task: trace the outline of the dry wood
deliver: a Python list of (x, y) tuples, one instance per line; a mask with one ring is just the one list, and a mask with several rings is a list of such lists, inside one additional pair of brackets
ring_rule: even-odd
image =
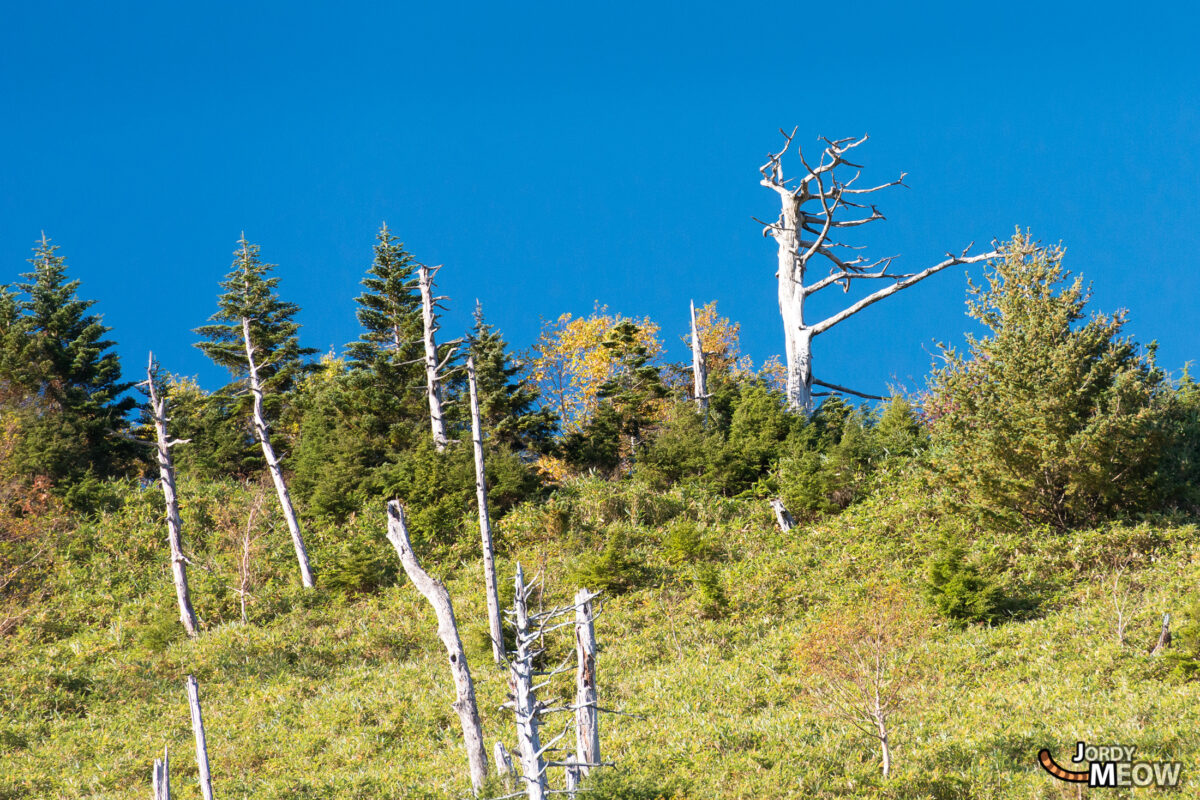
[(502, 779), (506, 790), (511, 790), (514, 770), (511, 758), (507, 750), (502, 742), (497, 740), (494, 745), (494, 750), (493, 755), (498, 776)]
[(566, 773), (566, 782), (565, 789), (568, 797), (574, 799), (578, 791), (581, 778), (581, 771), (586, 769), (578, 765), (576, 755), (568, 755), (565, 773)]
[(163, 759), (155, 759), (153, 769), (152, 782), (153, 800), (170, 800), (171, 796), (170, 785), (170, 766), (168, 749), (164, 748)]
[(777, 498), (769, 501), (771, 507), (775, 514), (777, 523), (782, 532), (787, 532), (795, 527), (795, 521), (793, 517), (785, 506), (782, 500)]
[(510, 685), (511, 701), (515, 716), (522, 767), (522, 775), (528, 800), (544, 800), (547, 791), (546, 766), (540, 735), (540, 708), (534, 686), (534, 659), (538, 651), (537, 642), (542, 632), (539, 627), (531, 627), (527, 604), (532, 587), (526, 586), (522, 568), (518, 563), (514, 581), (514, 606), (516, 649), (510, 662)]
[(494, 559), (494, 553), (488, 503), (486, 476), (477, 383), (473, 356), (468, 356), (467, 364), (472, 430), (472, 439), (475, 466), (477, 503), (481, 536), (489, 630), (494, 659), (499, 666), (505, 663), (499, 601)]
[(1157, 655), (1170, 646), (1172, 638), (1169, 627), (1170, 619), (1170, 613), (1164, 614), (1160, 636), (1150, 653), (1152, 655)]
[(204, 800), (213, 800), (214, 797), (209, 766), (204, 725), (201, 710), (198, 685), (196, 678), (189, 674), (186, 679), (186, 687), (190, 708), (192, 725), (196, 747), (196, 756), (199, 773), (200, 789)]
[[(822, 153), (816, 165), (808, 163), (797, 145), (797, 156), (803, 168), (798, 178), (785, 178), (781, 159), (794, 141), (795, 130), (784, 134), (784, 144), (778, 153), (769, 153), (767, 163), (760, 167), (761, 185), (776, 192), (781, 202), (781, 213), (776, 223), (764, 223), (764, 235), (775, 239), (777, 246), (778, 301), (784, 325), (787, 365), (787, 398), (792, 410), (811, 414), (813, 396), (812, 339), (871, 305), (950, 266), (975, 263), (1000, 255), (995, 251), (968, 257), (969, 247), (924, 270), (905, 274), (889, 272), (894, 256), (873, 260), (851, 254), (859, 248), (844, 242), (833, 232), (885, 219), (883, 214), (864, 197), (903, 182), (904, 177), (873, 187), (858, 188), (854, 185), (861, 174), (861, 167), (847, 159), (849, 152), (866, 142), (867, 137), (833, 140), (822, 138)], [(889, 284), (813, 325), (806, 322), (804, 304), (808, 297), (837, 283), (845, 292), (857, 280), (885, 280)], [(829, 268), (828, 274), (808, 284), (810, 261), (818, 255)], [(842, 177), (845, 170), (855, 171), (847, 180)]]
[(600, 747), (598, 723), (598, 700), (596, 654), (597, 650), (594, 628), (593, 600), (595, 596), (586, 589), (580, 589), (575, 596), (576, 684), (575, 710), (576, 720), (576, 748), (577, 764), (574, 768), (582, 776), (586, 776), (591, 766), (600, 763)]
[(691, 338), (693, 375), (693, 394), (699, 411), (707, 417), (709, 402), (709, 396), (707, 388), (707, 373), (704, 353), (697, 325), (694, 301), (690, 303)]
[(411, 547), (404, 512), (399, 502), (393, 499), (387, 505), (388, 519), (387, 537), (395, 549), (409, 579), (434, 609), (438, 622), (438, 635), (447, 651), (452, 675), (456, 690), (456, 699), (452, 705), (459, 717), (466, 747), (472, 787), (477, 794), (487, 777), (487, 759), (476, 702), (474, 686), (467, 660), (461, 641), (450, 596), (445, 586), (422, 568)]
[(170, 439), (167, 430), (167, 398), (158, 393), (156, 364), (151, 352), (147, 372), (147, 384), (157, 443), (156, 455), (166, 507), (169, 549), (172, 574), (178, 603), (181, 622), (189, 637), (196, 637), (199, 631), (197, 619), (191, 603), (186, 571), (186, 560), (183, 553), (181, 523), (176, 491), (175, 477), (171, 448), (186, 441)]
[(432, 435), (436, 450), (440, 452), (445, 451), (448, 441), (442, 405), (444, 400), (440, 371), (443, 364), (439, 364), (436, 334), (440, 327), (435, 307), (438, 301), (446, 298), (433, 296), (434, 277), (441, 266), (432, 268), (420, 264), (418, 272), (418, 283), (422, 299), (424, 362), (426, 374), (426, 387), (431, 421)]
[(242, 318), (242, 328), (248, 367), (249, 382), (253, 403), (253, 419), (256, 436), (259, 440), (293, 543), (304, 587), (311, 588), (315, 586), (305, 545), (299, 524), (281, 468), (280, 461), (276, 456), (270, 441), (269, 431), (265, 418), (262, 388), (254, 355), (255, 347), (252, 341), (249, 318)]

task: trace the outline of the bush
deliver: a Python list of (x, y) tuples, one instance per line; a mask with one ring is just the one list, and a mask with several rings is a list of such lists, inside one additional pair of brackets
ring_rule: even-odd
[(960, 625), (977, 622), (993, 622), (1001, 618), (1006, 609), (1004, 595), (999, 585), (966, 560), (965, 548), (949, 540), (943, 544), (940, 552), (931, 559), (929, 567), (929, 580), (925, 588), (927, 598), (941, 616)]
[(1166, 662), (1171, 665), (1173, 675), (1186, 681), (1194, 681), (1200, 679), (1200, 598), (1195, 598), (1187, 611), (1187, 622), (1177, 627), (1172, 633), (1171, 643), (1172, 647), (1165, 652)]
[(616, 528), (609, 535), (602, 551), (598, 554), (582, 558), (571, 574), (571, 579), (576, 585), (593, 590), (601, 590), (613, 595), (619, 595), (645, 584), (649, 576), (649, 572), (632, 553), (633, 547), (632, 540), (625, 528)]

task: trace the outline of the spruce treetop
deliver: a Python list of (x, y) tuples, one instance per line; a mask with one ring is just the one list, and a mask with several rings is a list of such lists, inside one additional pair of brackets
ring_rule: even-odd
[(421, 335), (421, 305), (416, 274), (418, 263), (384, 224), (377, 235), (373, 263), (362, 282), (365, 291), (356, 298), (358, 320), (364, 329), (358, 341), (349, 344), (346, 349), (354, 367), (371, 367), (383, 358), (396, 364), (416, 357)]

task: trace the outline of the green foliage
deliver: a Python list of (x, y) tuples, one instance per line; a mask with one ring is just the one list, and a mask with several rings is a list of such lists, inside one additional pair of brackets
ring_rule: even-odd
[(715, 565), (708, 563), (701, 563), (695, 567), (692, 581), (701, 617), (705, 619), (715, 620), (724, 618), (728, 612), (729, 606), (729, 601), (721, 581), (721, 573)]
[(70, 494), (73, 505), (82, 510), (97, 510), (95, 486), (78, 488), (74, 484), (128, 474), (146, 457), (139, 447), (122, 436), (129, 430), (126, 416), (136, 402), (124, 394), (132, 385), (121, 381), (120, 362), (99, 315), (88, 313), (94, 302), (78, 298), (79, 281), (68, 279), (65, 258), (57, 254), (58, 247), (43, 236), (29, 261), (33, 266), (15, 290), (0, 286), (0, 402), (18, 421), (20, 433), (9, 455), (15, 470), (30, 479), (41, 476), (49, 478), (63, 496)]
[(239, 400), (224, 392), (209, 393), (203, 390), (194, 379), (168, 374), (164, 382), (163, 390), (168, 402), (169, 429), (172, 436), (189, 442), (173, 449), (172, 454), (176, 468), (182, 473), (212, 479), (227, 477), (245, 478), (260, 471), (264, 465), (261, 449), (254, 439), (249, 417), (241, 412)]
[(1166, 504), (1195, 513), (1200, 512), (1200, 385), (1185, 367), (1183, 375), (1172, 395), (1168, 417), (1168, 442), (1156, 482), (1160, 498)]
[(320, 577), (322, 585), (330, 590), (351, 596), (375, 592), (396, 582), (398, 567), (396, 555), (379, 542), (360, 538), (343, 541), (334, 552), (327, 555), (328, 560), (323, 564)]
[(713, 560), (720, 553), (717, 544), (704, 534), (695, 522), (688, 520), (677, 520), (668, 525), (662, 543), (663, 554), (669, 563), (676, 564), (696, 563)]
[(939, 550), (931, 559), (929, 565), (929, 577), (925, 587), (926, 597), (941, 616), (960, 625), (979, 622), (992, 623), (1003, 618), (1007, 606), (1002, 589), (993, 579), (982, 574), (977, 566), (967, 561), (965, 548), (955, 541), (943, 542)]
[(593, 590), (601, 590), (611, 595), (623, 594), (643, 585), (651, 575), (634, 551), (633, 540), (625, 526), (617, 526), (610, 531), (601, 553), (583, 556), (571, 572), (571, 580), (574, 584)]
[(1041, 247), (1019, 231), (989, 268), (986, 287), (970, 286), (969, 314), (990, 330), (984, 338), (968, 337), (969, 358), (945, 348), (946, 366), (934, 374), (927, 412), (934, 420), (935, 461), (945, 481), (957, 490), (959, 501), (988, 519), (1010, 523), (1045, 522), (1062, 529), (1118, 512), (1131, 512), (1146, 508), (1154, 496), (1153, 476), (1164, 452), (1167, 384), (1153, 360), (1153, 347), (1143, 353), (1130, 339), (1121, 337), (1126, 314), (1094, 315), (1084, 323), (1085, 307), (1090, 295), (1078, 278), (1068, 284), (1062, 265), (1063, 249)]
[(1172, 630), (1171, 648), (1165, 651), (1165, 657), (1175, 676), (1186, 681), (1200, 680), (1200, 597), (1193, 599), (1186, 613), (1186, 622)]

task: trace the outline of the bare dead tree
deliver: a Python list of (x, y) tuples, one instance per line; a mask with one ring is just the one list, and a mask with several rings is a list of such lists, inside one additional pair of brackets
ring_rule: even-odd
[(467, 365), (474, 459), (475, 466), (477, 503), (481, 536), (489, 630), (494, 658), (498, 665), (505, 664), (502, 626), (500, 612), (488, 502), (482, 431), (475, 367), (473, 356), (468, 356)]
[(528, 800), (544, 800), (547, 790), (545, 750), (541, 743), (540, 729), (543, 706), (539, 703), (536, 692), (534, 660), (543, 650), (539, 646), (542, 632), (541, 625), (532, 625), (527, 604), (536, 584), (526, 585), (522, 567), (518, 563), (513, 584), (515, 588), (513, 618), (515, 630), (515, 647), (510, 663), (510, 703), (514, 712), (522, 767), (522, 775)]
[(303, 587), (312, 588), (315, 584), (302, 534), (283, 474), (280, 463), (271, 444), (264, 409), (264, 395), (254, 355), (256, 349), (251, 336), (250, 319), (242, 317), (243, 338), (247, 360), (249, 385), (253, 403), (253, 418), (255, 434), (259, 441), (292, 539), (301, 574)]
[(409, 579), (434, 609), (438, 622), (438, 635), (447, 651), (452, 675), (456, 690), (456, 699), (452, 705), (459, 717), (467, 753), (471, 784), (475, 793), (479, 792), (487, 777), (488, 765), (472, 677), (459, 634), (450, 595), (443, 583), (433, 577), (422, 568), (411, 547), (404, 512), (399, 502), (392, 499), (387, 505), (388, 521), (387, 537), (394, 547)]
[(575, 596), (576, 686), (575, 706), (576, 724), (576, 763), (568, 768), (568, 777), (574, 771), (581, 777), (585, 777), (592, 766), (600, 763), (599, 717), (596, 656), (597, 650), (594, 626), (593, 601), (596, 596), (586, 589), (580, 589)]
[(251, 597), (249, 591), (250, 584), (253, 578), (251, 558), (254, 544), (261, 538), (261, 534), (257, 536), (253, 534), (255, 518), (261, 510), (264, 498), (260, 492), (255, 494), (247, 517), (247, 521), (240, 542), (240, 556), (238, 568), (238, 584), (235, 590), (239, 598), (241, 620), (244, 625), (248, 622), (247, 611), (247, 602)]
[[(890, 270), (894, 255), (874, 260), (853, 253), (860, 248), (847, 244), (839, 234), (842, 230), (859, 227), (885, 218), (868, 196), (887, 188), (903, 184), (904, 173), (896, 180), (870, 187), (855, 186), (863, 168), (847, 159), (849, 153), (867, 141), (867, 136), (832, 140), (822, 137), (823, 148), (817, 164), (811, 164), (796, 145), (796, 154), (804, 170), (796, 177), (785, 179), (782, 158), (794, 141), (795, 129), (789, 134), (783, 132), (785, 142), (778, 153), (768, 153), (768, 160), (760, 169), (760, 184), (776, 192), (782, 204), (778, 221), (764, 224), (764, 235), (775, 239), (777, 246), (778, 301), (784, 325), (787, 366), (787, 394), (789, 406), (796, 412), (812, 413), (812, 384), (849, 391), (814, 379), (812, 368), (812, 339), (867, 307), (950, 266), (975, 263), (999, 255), (994, 251), (968, 257), (969, 246), (957, 255), (948, 253), (943, 261), (918, 272), (897, 273)], [(805, 320), (804, 307), (807, 298), (835, 284), (848, 291), (853, 282), (866, 280), (885, 281), (889, 284), (812, 325)], [(810, 261), (818, 256), (829, 268), (828, 274), (819, 278), (810, 274)]]
[(1172, 639), (1170, 631), (1170, 613), (1164, 614), (1160, 635), (1155, 645), (1150, 652), (1150, 655), (1159, 655), (1170, 646)]
[(707, 386), (707, 372), (704, 353), (697, 325), (694, 301), (690, 301), (691, 340), (693, 377), (693, 394), (699, 411), (707, 417), (709, 402), (709, 396)]
[(445, 296), (433, 296), (434, 279), (441, 266), (431, 267), (419, 264), (418, 283), (422, 300), (424, 359), (426, 375), (426, 390), (430, 412), (433, 441), (438, 452), (444, 451), (448, 442), (443, 406), (444, 399), (443, 394), (442, 371), (456, 351), (456, 346), (451, 347), (445, 356), (439, 361), (436, 334), (440, 327), (437, 310)]
[(777, 498), (769, 501), (771, 507), (775, 514), (777, 524), (782, 532), (787, 532), (795, 527), (795, 520), (784, 504), (782, 499)]
[(152, 776), (152, 786), (153, 800), (170, 800), (171, 796), (170, 783), (170, 771), (169, 752), (165, 746), (162, 759), (155, 759)]
[(196, 637), (199, 632), (197, 619), (191, 603), (186, 570), (186, 559), (183, 553), (181, 526), (171, 448), (189, 441), (170, 438), (167, 431), (167, 398), (159, 393), (157, 382), (157, 366), (152, 353), (149, 357), (146, 383), (157, 440), (156, 456), (166, 508), (169, 550), (173, 580), (176, 592), (181, 622), (189, 637)]
[(188, 675), (186, 679), (186, 688), (188, 696), (192, 725), (195, 741), (200, 787), (203, 800), (213, 800), (214, 797), (207, 753), (206, 737), (199, 696), (198, 682), (193, 675)]

